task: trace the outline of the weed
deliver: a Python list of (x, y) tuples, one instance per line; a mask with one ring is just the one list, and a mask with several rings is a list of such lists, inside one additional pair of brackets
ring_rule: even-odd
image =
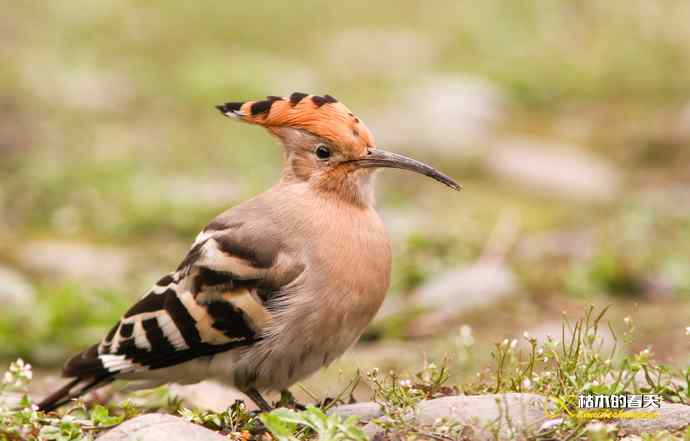
[[(660, 394), (666, 403), (690, 404), (690, 369), (680, 371), (657, 363), (650, 348), (626, 355), (622, 348), (631, 344), (636, 326), (633, 318), (625, 317), (623, 332), (616, 332), (612, 323), (603, 324), (608, 307), (598, 311), (591, 306), (581, 318), (572, 322), (564, 318), (560, 338), (550, 336), (543, 343), (525, 333), (524, 344), (508, 339), (496, 344), (493, 353), (493, 367), (486, 369), (476, 383), (448, 386), (449, 372), (445, 359), (440, 364), (426, 363), (422, 370), (412, 375), (402, 375), (395, 372), (383, 374), (375, 368), (366, 377), (373, 392), (373, 400), (380, 405), (383, 416), (372, 421), (392, 436), (408, 439), (467, 439), (474, 428), (449, 419), (440, 419), (430, 426), (420, 426), (417, 417), (417, 406), (422, 401), (460, 393), (475, 394), (525, 392), (540, 394), (550, 399), (556, 423), (534, 435), (535, 439), (556, 439), (606, 441), (619, 439), (614, 425), (578, 419), (573, 397), (584, 393), (607, 394)], [(179, 414), (187, 420), (236, 439), (244, 439), (267, 432), (278, 441), (317, 439), (324, 440), (366, 440), (357, 418), (344, 418), (313, 406), (301, 411), (282, 408), (258, 415), (248, 412), (243, 402), (237, 401), (222, 413), (185, 408), (164, 389), (136, 397), (116, 407), (89, 406), (78, 400), (63, 414), (39, 412), (28, 397), (27, 386), (32, 377), (31, 366), (21, 360), (11, 364), (0, 385), (0, 441), (33, 440), (91, 440), (100, 432), (146, 411), (164, 411)], [(640, 438), (645, 441), (680, 441), (679, 435), (662, 432)], [(360, 378), (356, 376), (331, 404), (342, 403), (344, 397), (351, 395)], [(509, 432), (517, 438), (526, 436), (509, 427)], [(601, 335), (606, 330), (610, 335), (610, 344)], [(486, 427), (489, 432), (498, 434), (499, 428)], [(690, 440), (690, 431), (686, 431), (685, 441)]]
[(312, 433), (321, 441), (339, 441), (343, 440), (366, 441), (367, 437), (357, 424), (358, 418), (354, 416), (343, 419), (336, 414), (328, 415), (314, 406), (308, 406), (306, 410), (299, 412), (282, 408), (261, 415), (260, 419), (275, 438), (279, 441), (294, 441), (305, 438)]

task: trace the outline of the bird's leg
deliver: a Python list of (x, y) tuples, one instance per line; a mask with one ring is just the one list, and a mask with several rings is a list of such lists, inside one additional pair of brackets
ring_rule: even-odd
[(284, 407), (293, 408), (297, 410), (305, 410), (306, 406), (297, 402), (293, 395), (289, 390), (286, 389), (281, 391), (281, 397), (277, 405), (280, 407)]
[(273, 410), (273, 408), (262, 396), (255, 388), (251, 388), (243, 392), (264, 412), (269, 412)]

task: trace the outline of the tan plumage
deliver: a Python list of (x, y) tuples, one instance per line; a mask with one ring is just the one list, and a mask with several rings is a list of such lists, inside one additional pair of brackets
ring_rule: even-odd
[(285, 146), (285, 168), (280, 181), (267, 191), (217, 216), (198, 236), (177, 270), (163, 277), (139, 302), (129, 309), (101, 342), (71, 359), (65, 366), (64, 375), (76, 379), (44, 400), (39, 406), (49, 411), (92, 388), (116, 379), (143, 380), (149, 386), (167, 382), (190, 383), (213, 377), (243, 390), (264, 410), (270, 408), (258, 390), (283, 390), (339, 357), (359, 337), (381, 305), (389, 284), (391, 252), (384, 226), (373, 207), (372, 169), (379, 167), (397, 167), (423, 173), (458, 190), (457, 183), (427, 165), (376, 148), (370, 130), (342, 104), (329, 95), (323, 97), (296, 93), (287, 98), (270, 97), (266, 100), (217, 106), (227, 116), (267, 127)]

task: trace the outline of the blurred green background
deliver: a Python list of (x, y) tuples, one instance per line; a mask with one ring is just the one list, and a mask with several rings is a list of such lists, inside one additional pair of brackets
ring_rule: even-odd
[(67, 355), (98, 339), (114, 319), (160, 275), (175, 267), (198, 231), (217, 213), (267, 188), (280, 176), (280, 147), (259, 128), (231, 123), (212, 107), (218, 103), (301, 91), (336, 96), (366, 121), (382, 147), (426, 160), (460, 180), (466, 189), (458, 194), (423, 178), (386, 170), (379, 177), (379, 206), (395, 245), (393, 287), (381, 314), (364, 339), (340, 364), (310, 381), (327, 391), (336, 389), (331, 379), (352, 368), (373, 366), (412, 369), (424, 358), (449, 354), (457, 363), (456, 376), (469, 375), (488, 356), (492, 341), (529, 335), (559, 334), (562, 315), (575, 316), (588, 304), (614, 305), (608, 318), (615, 324), (630, 316), (638, 330), (637, 346), (651, 345), (659, 360), (682, 366), (690, 362), (690, 149), (690, 3), (684, 0), (462, 1), (235, 2), (226, 0), (199, 3), (177, 1), (11, 2), (4, 5), (0, 28), (0, 299), (0, 358), (6, 362), (21, 355), (45, 373), (54, 374)]

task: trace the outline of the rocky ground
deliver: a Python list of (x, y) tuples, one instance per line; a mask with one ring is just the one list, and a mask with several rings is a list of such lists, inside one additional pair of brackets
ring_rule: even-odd
[[(550, 403), (539, 395), (514, 393), (501, 395), (469, 396), (452, 396), (421, 402), (414, 413), (409, 416), (417, 428), (421, 439), (448, 439), (427, 431), (441, 420), (463, 425), (462, 438), (476, 440), (505, 440), (544, 437), (562, 422), (562, 418), (551, 418), (544, 412)], [(215, 432), (168, 414), (147, 414), (128, 421), (97, 438), (102, 441), (126, 441), (138, 438), (153, 441), (168, 441), (187, 440), (210, 441), (228, 439)], [(690, 406), (678, 404), (662, 404), (655, 419), (625, 419), (607, 426), (590, 424), (588, 431), (614, 431), (624, 439), (633, 440), (643, 434), (665, 431), (670, 433), (682, 431), (690, 425)], [(335, 407), (331, 412), (346, 417), (356, 415), (364, 424), (364, 432), (372, 439), (395, 439), (395, 433), (389, 433), (374, 421), (384, 416), (377, 403), (366, 402)]]
[[(659, 4), (635, 0), (535, 3), (443, 1), (424, 10), (406, 1), (393, 8), (358, 0), (333, 7), (315, 19), (310, 2), (275, 2), (269, 9), (248, 2), (214, 2), (206, 8), (193, 8), (184, 2), (152, 2), (133, 9), (117, 4), (43, 2), (41, 8), (18, 2), (6, 6), (0, 30), (0, 53), (6, 58), (0, 77), (0, 368), (21, 356), (35, 367), (30, 393), (37, 398), (60, 383), (59, 368), (69, 355), (95, 342), (160, 275), (176, 267), (196, 234), (212, 216), (268, 187), (279, 175), (280, 153), (270, 138), (254, 128), (231, 124), (212, 108), (219, 102), (300, 91), (330, 93), (345, 101), (373, 129), (379, 145), (432, 163), (458, 179), (466, 188), (457, 195), (429, 181), (386, 170), (379, 178), (379, 210), (391, 235), (394, 257), (391, 289), (383, 308), (360, 342), (341, 360), (293, 390), (299, 401), (313, 402), (338, 395), (358, 372), (380, 371), (411, 375), (432, 361), (447, 359), (451, 386), (467, 385), (495, 366), (498, 347), (505, 340), (526, 358), (530, 338), (562, 340), (564, 322), (572, 323), (592, 305), (609, 306), (600, 349), (638, 357), (647, 348), (657, 361), (681, 372), (690, 365), (690, 97), (689, 3), (673, 0)], [(170, 388), (188, 406), (221, 412), (241, 396), (214, 383)], [(375, 391), (363, 381), (353, 390), (356, 400), (368, 403)], [(106, 389), (92, 403), (116, 404), (126, 395)], [(174, 416), (142, 416), (162, 421), (150, 429), (188, 424)], [(429, 400), (480, 400), (490, 421), (492, 397), (461, 397)], [(104, 435), (114, 437), (142, 421), (134, 418)], [(535, 393), (507, 387), (494, 392)], [(487, 394), (489, 389), (460, 391)]]

